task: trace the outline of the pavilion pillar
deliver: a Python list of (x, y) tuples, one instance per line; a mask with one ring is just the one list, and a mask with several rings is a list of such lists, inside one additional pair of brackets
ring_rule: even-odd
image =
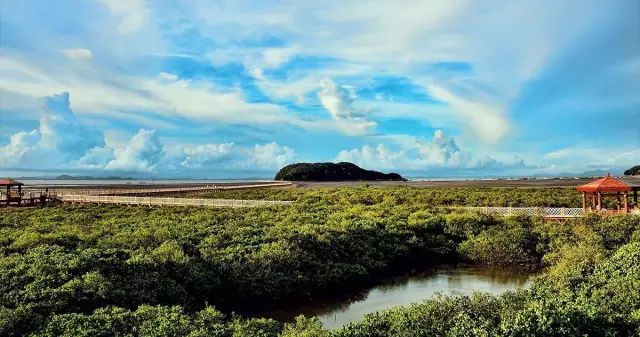
[(582, 206), (583, 210), (586, 210), (586, 197), (585, 192), (582, 192)]
[(599, 191), (597, 194), (597, 210), (602, 210), (602, 195)]
[(617, 206), (616, 206), (618, 211), (620, 211), (621, 207), (621, 205), (620, 192), (616, 192)]
[(594, 193), (592, 194), (591, 194), (592, 210), (593, 211), (597, 210), (596, 209), (596, 194)]
[(624, 192), (624, 213), (628, 213), (628, 196), (627, 192)]

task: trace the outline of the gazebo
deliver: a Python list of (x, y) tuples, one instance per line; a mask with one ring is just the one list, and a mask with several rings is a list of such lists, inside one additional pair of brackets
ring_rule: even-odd
[[(16, 202), (20, 205), (22, 198), (22, 189), (23, 183), (9, 178), (0, 179), (0, 188), (6, 187), (6, 194), (4, 199), (0, 197), (0, 202), (3, 202), (8, 205), (11, 202)], [(11, 188), (17, 186), (17, 195), (12, 194)]]
[[(582, 206), (585, 211), (592, 211), (612, 213), (629, 213), (629, 206), (628, 197), (630, 192), (634, 191), (634, 202), (637, 203), (637, 189), (632, 188), (630, 185), (621, 180), (614, 178), (609, 173), (606, 177), (598, 179), (592, 182), (577, 187), (577, 191), (582, 192)], [(617, 210), (604, 210), (602, 201), (604, 197), (616, 198), (617, 202)]]

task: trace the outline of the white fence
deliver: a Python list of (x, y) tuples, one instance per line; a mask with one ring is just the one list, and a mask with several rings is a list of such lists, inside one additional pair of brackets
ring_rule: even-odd
[(210, 191), (249, 189), (255, 188), (278, 187), (286, 187), (294, 185), (290, 182), (275, 182), (271, 183), (267, 183), (247, 185), (218, 185), (196, 186), (170, 187), (148, 188), (109, 188), (81, 189), (59, 188), (51, 187), (50, 190), (55, 192), (59, 195), (120, 195), (143, 194), (169, 193), (172, 192), (187, 192)]
[(78, 195), (58, 195), (58, 199), (65, 202), (112, 204), (139, 205), (154, 206), (196, 206), (219, 207), (262, 207), (278, 205), (290, 205), (292, 201), (247, 200), (223, 199), (201, 199), (179, 198), (144, 197), (122, 196), (79, 195)]
[(459, 207), (464, 209), (473, 210), (484, 213), (500, 215), (516, 215), (539, 216), (550, 218), (571, 218), (583, 216), (584, 212), (582, 208), (569, 208), (547, 207)]

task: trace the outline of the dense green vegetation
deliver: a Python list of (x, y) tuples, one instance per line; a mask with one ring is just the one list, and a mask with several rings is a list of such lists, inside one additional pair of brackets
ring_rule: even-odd
[[(561, 189), (529, 190), (516, 189), (478, 190), (375, 188), (362, 187), (339, 189), (269, 189), (246, 192), (221, 192), (296, 199), (294, 206), (244, 209), (166, 208), (68, 205), (37, 209), (0, 209), (0, 336), (432, 336), (631, 335), (640, 325), (640, 217), (589, 217), (562, 224), (523, 217), (501, 218), (434, 207), (462, 202), (488, 204), (573, 203), (573, 196)], [(328, 292), (364, 287), (387, 273), (400, 272), (420, 263), (431, 263), (445, 259), (492, 264), (550, 266), (531, 290), (496, 297), (486, 296), (439, 298), (417, 305), (378, 313), (336, 331), (325, 331), (315, 319), (299, 318), (293, 325), (262, 318), (242, 318), (228, 313), (243, 307), (271, 306), (282, 301), (299, 301)]]
[(629, 175), (631, 176), (640, 175), (640, 165), (636, 165), (638, 166), (633, 166), (633, 167), (629, 169), (624, 172), (624, 175)]
[(376, 171), (363, 169), (352, 163), (345, 162), (335, 163), (327, 162), (325, 163), (297, 163), (288, 165), (279, 170), (274, 179), (276, 180), (297, 181), (352, 181), (363, 180), (367, 181), (388, 180), (400, 181), (404, 180), (398, 173), (391, 173), (387, 174)]
[(392, 206), (425, 208), (429, 209), (440, 206), (500, 206), (523, 207), (541, 207), (545, 206), (560, 207), (582, 207), (580, 195), (572, 188), (446, 188), (400, 187), (375, 187), (364, 184), (358, 187), (338, 187), (296, 188), (272, 188), (212, 191), (193, 193), (171, 193), (171, 196), (180, 196), (200, 198), (256, 199), (277, 200), (293, 200), (303, 204), (317, 203), (332, 205), (367, 205), (382, 204)]

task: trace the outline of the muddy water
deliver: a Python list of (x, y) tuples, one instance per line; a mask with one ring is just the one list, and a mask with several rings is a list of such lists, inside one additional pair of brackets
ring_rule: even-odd
[(499, 294), (505, 291), (528, 287), (533, 277), (532, 273), (514, 269), (482, 266), (454, 265), (447, 265), (427, 268), (413, 273), (407, 276), (394, 278), (349, 298), (337, 300), (319, 299), (310, 303), (288, 309), (269, 312), (263, 315), (290, 322), (296, 316), (301, 314), (318, 317), (326, 328), (335, 328), (360, 319), (366, 314), (398, 306), (404, 306), (431, 298), (438, 293), (449, 295), (469, 295), (476, 291), (486, 292), (492, 294)]

